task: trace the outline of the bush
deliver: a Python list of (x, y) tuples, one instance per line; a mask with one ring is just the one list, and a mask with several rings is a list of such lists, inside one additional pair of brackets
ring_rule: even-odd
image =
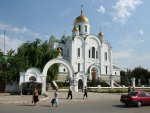
[(69, 87), (69, 82), (56, 81), (56, 85), (57, 84), (59, 88), (65, 87)]

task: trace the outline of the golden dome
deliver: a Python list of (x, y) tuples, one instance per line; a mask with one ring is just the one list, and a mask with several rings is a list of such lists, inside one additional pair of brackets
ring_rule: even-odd
[[(83, 12), (81, 8), (81, 15), (76, 18), (74, 24), (81, 22), (89, 23), (89, 21), (87, 17), (83, 15)], [(81, 7), (82, 9), (82, 6)]]
[(89, 21), (87, 17), (82, 15), (80, 16), (79, 16), (75, 19), (75, 23), (83, 22), (88, 23), (89, 23)]
[(73, 32), (75, 32), (79, 31), (78, 27), (76, 26), (75, 25), (72, 31)]

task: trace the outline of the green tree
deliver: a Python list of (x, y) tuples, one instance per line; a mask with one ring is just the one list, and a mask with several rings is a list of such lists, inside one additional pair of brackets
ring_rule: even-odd
[(128, 85), (128, 76), (127, 76), (125, 71), (122, 70), (120, 73), (120, 79), (121, 85)]
[(141, 84), (145, 84), (146, 82), (145, 74), (146, 75), (148, 71), (148, 70), (145, 69), (139, 66), (139, 67), (134, 68), (132, 72), (133, 77), (137, 78), (136, 79), (136, 84), (138, 84), (138, 79), (141, 79)]
[[(28, 68), (32, 67), (36, 67), (37, 68), (41, 71), (42, 71), (46, 63), (50, 60), (54, 58), (56, 58), (56, 51), (53, 50), (52, 47), (49, 46), (49, 42), (47, 41), (46, 41), (43, 43), (41, 43), (41, 40), (37, 39), (33, 42), (27, 42), (21, 45), (18, 49), (18, 56), (24, 60), (28, 66)], [(55, 66), (52, 65), (48, 71), (48, 81), (50, 81), (56, 78), (55, 76), (58, 74), (58, 64), (53, 65)]]

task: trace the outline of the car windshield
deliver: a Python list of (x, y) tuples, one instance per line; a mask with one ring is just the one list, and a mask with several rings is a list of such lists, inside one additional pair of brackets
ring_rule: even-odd
[(131, 92), (127, 95), (130, 96), (136, 96), (138, 92)]
[(150, 96), (150, 93), (146, 93), (146, 96)]

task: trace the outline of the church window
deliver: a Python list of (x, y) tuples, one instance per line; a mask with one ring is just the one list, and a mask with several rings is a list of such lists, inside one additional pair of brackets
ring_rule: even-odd
[(91, 57), (90, 53), (91, 53), (89, 48), (89, 59)]
[(95, 47), (92, 47), (92, 58), (96, 59), (95, 58)]
[(78, 57), (80, 57), (80, 48), (78, 48)]
[(105, 52), (105, 60), (107, 60), (107, 52)]
[(96, 59), (98, 59), (98, 51), (96, 51)]
[(108, 72), (108, 67), (106, 65), (106, 75)]
[(81, 32), (81, 25), (79, 25), (79, 32)]
[(80, 70), (80, 63), (78, 63), (78, 73)]
[(87, 25), (85, 25), (85, 32), (87, 32)]

